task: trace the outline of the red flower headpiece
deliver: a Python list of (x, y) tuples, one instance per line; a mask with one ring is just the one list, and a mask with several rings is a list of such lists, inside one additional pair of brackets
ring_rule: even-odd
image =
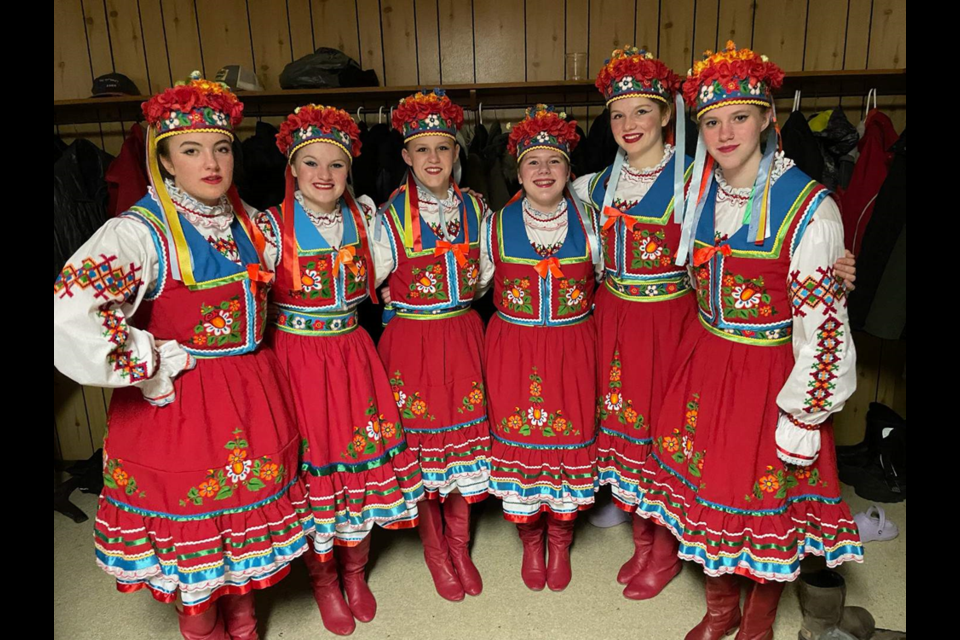
[(405, 142), (418, 137), (430, 135), (444, 135), (454, 139), (462, 126), (464, 121), (463, 109), (451, 101), (440, 88), (428, 93), (418, 93), (402, 100), (394, 112), (392, 124), (403, 136)]
[(566, 121), (566, 114), (556, 112), (554, 108), (541, 104), (527, 110), (525, 119), (513, 127), (510, 133), (508, 151), (520, 160), (527, 153), (535, 149), (552, 149), (559, 152), (569, 160), (570, 155), (579, 143), (580, 137), (577, 131), (577, 121)]
[(284, 121), (277, 136), (277, 144), (280, 151), (290, 158), (299, 150), (310, 144), (322, 142), (332, 144), (339, 147), (351, 158), (359, 157), (361, 149), (360, 129), (348, 113), (337, 108), (314, 105), (309, 105), (299, 108)]
[(227, 85), (202, 79), (199, 72), (194, 72), (188, 82), (177, 85), (153, 97), (142, 105), (142, 110), (148, 124), (156, 129), (158, 140), (174, 135), (194, 131), (222, 131), (232, 137), (234, 129), (243, 121), (243, 105)]
[(763, 107), (773, 106), (773, 92), (782, 87), (785, 75), (782, 69), (767, 58), (747, 49), (738, 50), (731, 40), (725, 51), (714, 54), (708, 51), (702, 62), (698, 62), (690, 72), (683, 86), (684, 94), (688, 104), (695, 104), (698, 119), (711, 110), (729, 104), (750, 104)]
[(616, 100), (633, 97), (645, 97), (671, 104), (682, 83), (682, 78), (660, 60), (656, 58), (650, 53), (631, 46), (624, 49), (614, 51), (597, 77), (596, 86), (608, 101), (608, 105)]

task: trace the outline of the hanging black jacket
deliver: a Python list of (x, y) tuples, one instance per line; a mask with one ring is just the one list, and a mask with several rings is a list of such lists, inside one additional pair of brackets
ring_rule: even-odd
[[(408, 171), (408, 167), (403, 159), (404, 144), (402, 135), (395, 130), (389, 129), (383, 143), (378, 150), (377, 198), (375, 200), (378, 206), (388, 201), (393, 193), (401, 184)], [(379, 125), (374, 128), (387, 127), (387, 125)]]
[(353, 183), (356, 196), (366, 196), (376, 201), (377, 197), (376, 184), (378, 169), (377, 165), (378, 157), (378, 148), (384, 139), (387, 132), (382, 129), (369, 129), (365, 123), (360, 123), (361, 154), (354, 160), (352, 170)]
[(584, 153), (586, 165), (583, 171), (584, 175), (602, 171), (613, 163), (619, 148), (611, 129), (610, 116), (609, 110), (605, 110), (599, 117), (595, 119), (586, 142), (587, 147)]
[(699, 139), (699, 128), (696, 122), (691, 117), (685, 117), (686, 135), (686, 147), (685, 151), (686, 155), (692, 158), (696, 157), (697, 148)]
[(285, 157), (278, 148), (276, 142), (277, 128), (265, 122), (257, 122), (255, 135), (242, 142), (242, 179), (237, 180), (238, 191), (244, 201), (261, 211), (281, 204), (285, 194), (285, 173), (287, 162)]
[(485, 155), (487, 167), (487, 183), (490, 191), (487, 203), (491, 210), (498, 211), (504, 207), (519, 189), (519, 182), (517, 174), (517, 164), (515, 159), (507, 150), (509, 137), (509, 133), (502, 133), (492, 140)]
[(486, 126), (481, 124), (476, 127), (473, 139), (471, 141), (467, 151), (468, 155), (473, 154), (481, 154), (488, 146), (491, 138), (490, 134)]
[(798, 111), (793, 113), (783, 127), (781, 132), (783, 147), (786, 157), (792, 159), (802, 171), (818, 182), (823, 182), (825, 163), (823, 154), (819, 141), (811, 129), (805, 115)]
[(836, 108), (831, 114), (828, 125), (823, 131), (814, 134), (821, 144), (825, 167), (821, 183), (831, 189), (835, 189), (841, 185), (841, 165), (843, 158), (856, 148), (859, 142), (859, 133), (855, 126), (850, 122), (842, 108)]
[(463, 166), (463, 176), (460, 184), (461, 188), (468, 188), (475, 192), (479, 193), (489, 204), (490, 200), (490, 186), (488, 182), (488, 164), (481, 153), (471, 152), (468, 157), (466, 162)]
[(486, 146), (486, 152), (494, 156), (499, 157), (506, 148), (509, 140), (509, 131), (504, 131), (500, 121), (494, 121), (489, 128), (489, 139)]
[(585, 175), (587, 140), (587, 136), (582, 127), (578, 126), (576, 131), (580, 137), (580, 142), (571, 154), (570, 160), (571, 164), (571, 168), (575, 176)]
[(62, 156), (54, 165), (54, 280), (58, 276), (67, 260), (108, 220), (108, 192), (105, 176), (107, 169), (114, 158), (86, 139), (78, 139), (65, 150)]
[(54, 163), (56, 163), (62, 156), (67, 147), (67, 146), (60, 137), (55, 134), (53, 139), (54, 145)]

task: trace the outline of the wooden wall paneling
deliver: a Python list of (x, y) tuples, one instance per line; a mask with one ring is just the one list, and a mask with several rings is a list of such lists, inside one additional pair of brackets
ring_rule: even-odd
[(86, 36), (83, 9), (80, 0), (55, 0), (53, 25), (54, 33), (53, 45), (54, 53), (54, 100), (81, 98), (88, 95), (92, 82), (91, 68)]
[[(906, 3), (902, 0), (876, 0), (874, 4), (869, 51), (868, 68), (875, 69), (899, 69), (906, 68)], [(897, 130), (901, 132), (906, 129), (906, 97), (885, 97), (880, 100), (880, 107), (891, 117)]]
[(868, 65), (870, 38), (874, 4), (874, 0), (849, 0), (845, 36), (843, 69), (866, 69)]
[(636, 36), (637, 10), (636, 2), (620, 0), (590, 0), (590, 26), (588, 67), (591, 71), (590, 75), (595, 76), (612, 52), (616, 49), (633, 44)]
[(875, 69), (901, 69), (906, 68), (906, 3), (902, 0), (876, 0), (873, 11), (873, 19), (870, 32), (870, 43), (868, 68)]
[(337, 49), (345, 53), (359, 63), (361, 61), (357, 14), (357, 5), (355, 0), (312, 0), (312, 9), (314, 42), (317, 48), (326, 47)]
[(420, 84), (418, 53), (418, 34), (416, 22), (416, 9), (414, 0), (381, 0), (382, 34), (385, 73), (384, 82), (390, 86), (411, 86)]
[(659, 57), (669, 66), (679, 73), (684, 73), (692, 64), (694, 53), (694, 35), (696, 19), (696, 3), (692, 0), (674, 0), (663, 4), (660, 23), (661, 35)]
[(526, 42), (524, 2), (513, 0), (482, 0), (474, 4), (474, 16), (477, 32), (475, 36), (475, 47), (477, 59), (476, 83), (505, 82), (526, 82)]
[[(847, 26), (850, 13), (850, 1), (810, 0), (809, 7), (809, 26), (807, 31), (803, 70), (812, 71), (843, 69), (847, 38)], [(805, 97), (802, 104), (805, 113), (814, 113), (824, 109), (834, 108), (837, 104), (836, 98), (827, 98)], [(841, 102), (851, 120), (858, 121), (861, 99), (848, 98)]]
[(162, 6), (164, 31), (166, 38), (172, 84), (186, 80), (193, 71), (199, 71), (203, 74), (215, 74), (220, 67), (207, 69), (205, 52), (201, 48), (201, 42), (197, 10), (197, 2), (202, 0), (162, 0)]
[[(581, 53), (588, 54), (590, 50), (589, 44), (590, 32), (590, 0), (566, 0), (565, 26), (565, 50), (567, 54), (574, 53)], [(588, 72), (595, 75), (599, 68), (598, 64), (595, 70), (593, 66), (588, 66)]]
[[(114, 64), (111, 46), (109, 28), (107, 23), (104, 0), (82, 0), (83, 12), (92, 73), (93, 78), (114, 72)], [(85, 93), (89, 96), (89, 87)]]
[(475, 35), (474, 31), (473, 0), (439, 0), (439, 30), (442, 84), (458, 84), (475, 82)]
[(100, 388), (90, 387), (84, 387), (82, 391), (90, 428), (90, 441), (92, 450), (95, 451), (103, 447), (104, 439), (106, 435), (107, 421), (107, 405), (104, 394), (104, 390)]
[[(89, 96), (93, 78), (87, 40), (85, 19), (83, 6), (80, 0), (56, 0), (54, 15), (54, 100), (85, 98)], [(103, 142), (99, 125), (73, 125), (58, 127), (58, 133), (66, 144), (70, 144), (78, 138), (87, 138), (102, 146)]]
[(93, 451), (90, 432), (90, 425), (87, 416), (82, 388), (55, 370), (54, 375), (54, 414), (58, 432), (62, 457), (66, 460), (83, 460), (89, 458)]
[(565, 39), (566, 17), (555, 9), (557, 4), (555, 0), (526, 0), (526, 76), (528, 81), (546, 81), (563, 80), (565, 76)]
[(807, 0), (758, 0), (757, 6), (753, 48), (757, 52), (768, 56), (786, 71), (802, 70), (804, 61), (804, 51), (806, 44), (807, 16), (808, 5)]
[(633, 44), (639, 48), (647, 50), (659, 57), (661, 53), (661, 8), (664, 4), (659, 0), (638, 0), (636, 4), (636, 22), (635, 35)]
[[(594, 65), (590, 63), (589, 57), (590, 23), (590, 0), (566, 0), (565, 54), (584, 53), (587, 57), (586, 78), (596, 77), (602, 63)], [(572, 115), (580, 124), (584, 131), (588, 131), (589, 112), (588, 108), (574, 108), (569, 110)], [(565, 56), (563, 78), (570, 80)]]
[[(107, 8), (104, 0), (82, 0), (92, 75), (93, 79), (119, 70), (115, 67), (110, 25), (107, 18)], [(123, 123), (106, 123), (99, 125), (99, 141), (95, 140), (96, 144), (112, 155), (118, 154), (122, 143)], [(138, 70), (135, 65), (126, 60), (124, 72), (137, 82)], [(91, 94), (89, 87), (81, 97), (87, 97)], [(141, 54), (140, 62), (143, 69), (143, 59)], [(91, 127), (91, 131), (96, 135), (96, 130)], [(114, 12), (119, 17), (118, 12)]]
[[(590, 72), (588, 77), (595, 77), (613, 51), (624, 46), (633, 44), (636, 36), (637, 16), (637, 3), (632, 1), (606, 0), (590, 0), (590, 8), (589, 60), (588, 65)], [(604, 109), (600, 107), (591, 107), (587, 113), (587, 122), (590, 124), (603, 113)]]
[(849, 12), (849, 1), (825, 0), (809, 0), (809, 25), (807, 30), (805, 51), (802, 69), (806, 71), (831, 70), (843, 69), (847, 37), (847, 20)]
[(868, 334), (858, 332), (853, 336), (857, 350), (858, 357), (857, 390), (847, 403), (843, 411), (836, 417), (834, 426), (838, 445), (851, 445), (862, 441), (865, 432), (866, 418), (870, 405), (876, 401), (882, 358), (882, 345), (880, 340)]
[[(58, 429), (57, 428), (56, 416), (55, 414), (53, 423), (54, 429), (53, 428), (54, 436), (54, 461), (63, 460), (62, 450), (60, 445)], [(56, 481), (55, 484), (56, 487)]]
[(718, 49), (724, 49), (728, 41), (734, 41), (738, 47), (751, 47), (753, 43), (754, 20), (755, 14), (755, 0), (723, 0), (720, 8)]
[[(384, 61), (384, 38), (381, 26), (381, 0), (357, 0), (357, 11), (360, 45), (361, 64), (364, 69), (370, 69), (375, 70), (382, 86), (388, 86), (391, 82), (385, 78)], [(390, 56), (397, 55), (396, 51), (391, 51)]]
[[(696, 23), (693, 52), (691, 58), (693, 62), (701, 59), (706, 50), (716, 51), (721, 46), (720, 39), (720, 12), (722, 0), (696, 0)], [(676, 68), (675, 71), (683, 76), (690, 68)]]
[(420, 85), (435, 86), (441, 83), (440, 43), (439, 6), (438, 0), (416, 0), (415, 6), (416, 20), (419, 78)]
[(315, 52), (313, 28), (311, 0), (287, 0), (287, 13), (289, 20), (291, 45), (294, 61)]
[(246, 0), (196, 0), (200, 38), (202, 45), (204, 63), (206, 76), (212, 77), (222, 68), (229, 65), (238, 65), (255, 68), (251, 32)]
[(906, 370), (906, 342), (900, 341), (883, 341), (881, 347), (882, 355), (877, 394), (877, 401), (895, 410), (901, 411), (905, 418)]
[(265, 2), (261, 0), (248, 1), (249, 20), (253, 50), (253, 57), (256, 63), (256, 73), (266, 91), (280, 91), (279, 79), (283, 70), (293, 59), (293, 50), (291, 40), (291, 29), (286, 0)]
[(144, 94), (151, 92), (152, 84), (150, 80), (142, 25), (140, 4), (138, 0), (106, 0), (106, 16), (113, 59), (113, 70), (130, 78)]
[(141, 91), (150, 94), (155, 94), (172, 85), (172, 78), (168, 53), (167, 37), (164, 29), (163, 8), (160, 0), (139, 0), (140, 17), (149, 83), (149, 87), (140, 87)]

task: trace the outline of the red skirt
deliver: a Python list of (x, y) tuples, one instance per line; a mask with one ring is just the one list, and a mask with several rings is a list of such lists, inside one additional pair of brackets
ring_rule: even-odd
[(415, 528), (418, 518), (417, 502), (423, 498), (423, 485), (415, 453), (408, 448), (388, 380), (371, 339), (364, 330), (358, 329), (343, 335), (307, 336), (275, 330), (271, 337), (271, 344), (290, 380), (293, 400), (303, 441), (302, 474), (308, 491), (310, 520), (308, 526), (314, 541), (314, 550), (323, 561), (329, 558), (334, 546), (356, 546), (378, 525), (387, 529)]
[(745, 345), (712, 334), (698, 324), (689, 331), (681, 347), (684, 358), (667, 394), (658, 422), (654, 428), (653, 451), (643, 469), (641, 514), (668, 527), (681, 542), (680, 557), (701, 564), (708, 575), (742, 574), (761, 580), (786, 582), (798, 579), (801, 561), (808, 555), (823, 556), (831, 568), (848, 561), (862, 562), (862, 545), (849, 509), (841, 498), (832, 425), (823, 426), (821, 458), (812, 468), (794, 468), (779, 461), (775, 436), (780, 413), (777, 399), (794, 366), (792, 346), (762, 347)]
[(189, 614), (203, 613), (221, 595), (236, 595), (273, 585), (287, 574), (291, 562), (309, 548), (298, 510), (304, 503), (304, 491), (297, 473), (300, 441), (292, 412), (285, 401), (291, 394), (274, 354), (262, 351), (251, 355), (199, 361), (197, 368), (181, 375), (175, 382), (176, 402), (162, 408), (149, 405), (135, 387), (118, 390), (113, 396), (105, 453), (104, 482), (95, 529), (96, 556), (101, 567), (116, 578), (119, 591), (130, 592), (149, 589), (156, 599), (169, 604), (181, 598)]
[(678, 347), (685, 331), (696, 321), (695, 297), (691, 294), (674, 300), (658, 302), (638, 302), (625, 300), (604, 287), (598, 294), (596, 306), (596, 319), (598, 330), (598, 371), (600, 431), (598, 437), (599, 472), (601, 486), (611, 486), (615, 503), (624, 511), (635, 512), (642, 494), (640, 490), (641, 470), (650, 452), (652, 442), (651, 429), (657, 421), (666, 390), (676, 370)]
[(488, 328), (486, 350), (487, 373), (491, 413), (494, 429), (491, 493), (502, 499), (506, 518), (517, 523), (530, 522), (546, 512), (559, 519), (572, 520), (583, 510), (593, 505), (599, 487), (596, 452), (596, 331), (593, 319), (568, 327), (524, 327), (495, 317)]
[(470, 503), (480, 502), (488, 496), (490, 472), (490, 431), (487, 407), (487, 394), (483, 379), (483, 324), (477, 312), (471, 311), (457, 316), (432, 320), (418, 320), (395, 316), (389, 323), (379, 346), (379, 352), (390, 378), (393, 394), (411, 449), (418, 455), (423, 474), (423, 482), (429, 497), (443, 499), (457, 491)]

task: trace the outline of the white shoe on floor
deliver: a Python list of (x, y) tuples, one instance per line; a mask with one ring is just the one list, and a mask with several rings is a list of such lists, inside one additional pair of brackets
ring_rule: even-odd
[(590, 513), (587, 520), (595, 527), (603, 529), (611, 528), (625, 524), (631, 521), (631, 515), (617, 507), (615, 503), (611, 502), (606, 504), (595, 507)]

